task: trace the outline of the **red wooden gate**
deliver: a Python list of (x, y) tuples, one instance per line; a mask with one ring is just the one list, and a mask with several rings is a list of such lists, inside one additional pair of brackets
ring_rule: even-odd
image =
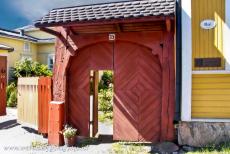
[(7, 76), (7, 57), (3, 56), (0, 56), (0, 116), (6, 115), (6, 92)]
[(76, 56), (72, 57), (67, 77), (68, 110), (66, 112), (68, 116), (68, 122), (80, 130), (80, 134), (84, 136), (89, 136), (90, 124), (90, 107), (89, 103), (90, 95), (90, 70), (114, 70), (114, 114), (114, 133), (113, 135), (115, 140), (142, 141), (147, 141), (156, 142), (162, 140), (173, 140), (173, 120), (174, 109), (173, 92), (174, 88), (173, 55), (173, 35), (170, 34), (164, 35), (164, 32), (138, 32), (136, 33), (120, 33), (115, 36), (117, 40), (109, 42), (106, 34), (102, 35), (86, 36), (82, 37), (80, 36), (75, 38), (80, 48), (77, 52)]
[(115, 44), (115, 63), (114, 82), (115, 86), (114, 93), (115, 91), (114, 111), (114, 139), (117, 140), (140, 141), (150, 141), (155, 142), (160, 140), (161, 118), (161, 107), (162, 85), (162, 72), (158, 56), (154, 55), (151, 50), (145, 47), (139, 45), (128, 43), (124, 43), (120, 42)]
[(40, 77), (38, 81), (38, 132), (39, 132), (43, 134), (47, 134), (48, 132), (48, 124), (49, 106), (50, 101), (51, 103), (52, 97), (52, 78), (50, 77)]

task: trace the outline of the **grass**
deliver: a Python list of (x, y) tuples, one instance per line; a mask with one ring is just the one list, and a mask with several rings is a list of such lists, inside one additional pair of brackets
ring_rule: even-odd
[(144, 145), (140, 143), (136, 143), (122, 142), (116, 142), (118, 143), (113, 143), (112, 146), (112, 148), (110, 152), (108, 153), (113, 154), (148, 154), (149, 152), (146, 147), (145, 145), (144, 147)]
[(40, 141), (32, 141), (31, 143), (31, 147), (36, 148), (45, 147), (49, 145), (46, 143), (44, 143)]
[(230, 143), (223, 143), (217, 146), (215, 146), (215, 145), (202, 148), (199, 149), (193, 152), (188, 152), (188, 154), (230, 154)]
[(113, 119), (113, 113), (111, 112), (106, 112), (108, 113), (103, 112), (99, 112), (98, 118), (99, 122), (106, 123), (107, 123), (111, 124)]

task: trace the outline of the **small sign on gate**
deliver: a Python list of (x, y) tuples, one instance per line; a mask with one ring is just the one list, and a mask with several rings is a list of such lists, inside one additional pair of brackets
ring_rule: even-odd
[(114, 34), (109, 34), (109, 41), (114, 41), (116, 39), (116, 35)]

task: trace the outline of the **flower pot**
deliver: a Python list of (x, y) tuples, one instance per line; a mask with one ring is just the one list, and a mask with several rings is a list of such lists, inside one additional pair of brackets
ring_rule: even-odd
[(76, 141), (76, 136), (74, 136), (70, 138), (64, 138), (65, 144), (67, 147), (71, 147), (75, 145)]

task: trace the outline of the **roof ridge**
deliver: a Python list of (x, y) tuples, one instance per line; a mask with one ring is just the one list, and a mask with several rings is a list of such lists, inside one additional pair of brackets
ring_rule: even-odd
[(55, 26), (59, 25), (63, 23), (67, 24), (68, 23), (77, 23), (89, 21), (109, 20), (138, 18), (154, 16), (157, 17), (162, 16), (166, 16), (175, 15), (175, 0), (136, 0), (130, 1), (122, 1), (110, 3), (90, 4), (91, 5), (74, 6), (70, 7), (58, 8), (52, 10), (47, 14), (38, 20), (34, 22), (36, 27), (40, 27)]
[(21, 33), (16, 31), (3, 28), (0, 28), (0, 30), (13, 33), (18, 34), (19, 34)]
[(76, 5), (72, 6), (64, 7), (55, 8), (49, 11), (51, 11), (61, 9), (67, 9), (79, 7), (95, 6), (100, 5), (109, 4), (124, 3), (128, 2), (143, 1), (152, 1), (150, 0), (119, 0), (121, 1), (110, 2), (106, 2), (102, 3), (104, 2), (100, 3), (89, 4), (83, 5)]

